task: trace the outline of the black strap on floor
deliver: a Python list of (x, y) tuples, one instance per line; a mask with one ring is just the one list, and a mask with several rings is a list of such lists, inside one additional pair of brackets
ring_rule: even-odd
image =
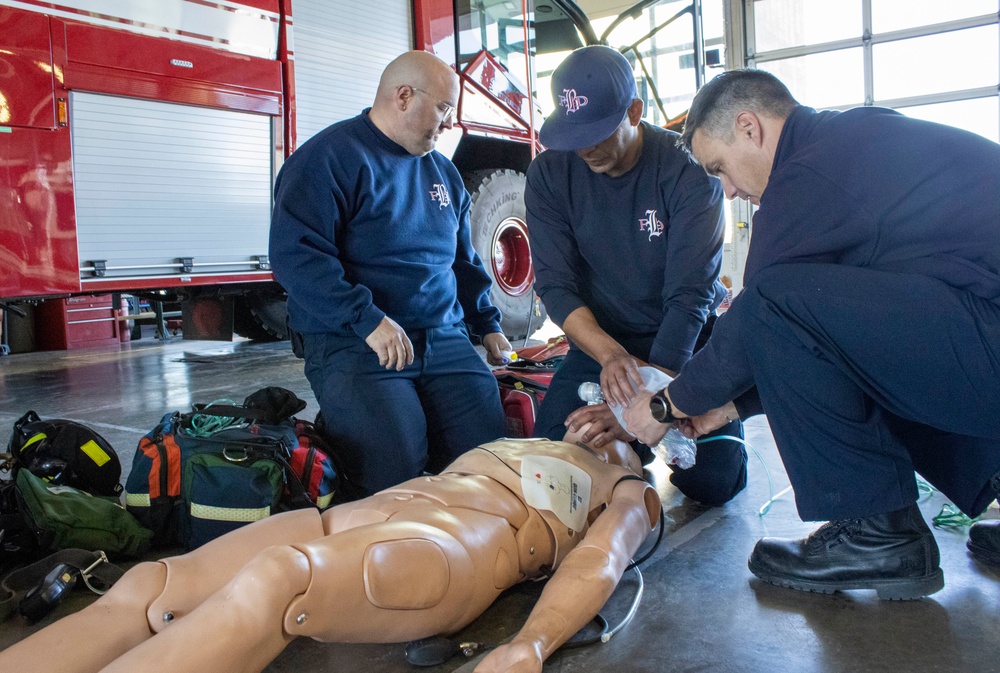
[(114, 584), (125, 573), (121, 568), (106, 561), (98, 563), (104, 557), (103, 552), (78, 549), (66, 549), (57, 552), (37, 562), (11, 572), (0, 581), (0, 622), (4, 621), (17, 611), (19, 601), (27, 591), (40, 584), (45, 577), (58, 565), (66, 564), (82, 572), (94, 565), (88, 573), (88, 579), (96, 579), (107, 588)]

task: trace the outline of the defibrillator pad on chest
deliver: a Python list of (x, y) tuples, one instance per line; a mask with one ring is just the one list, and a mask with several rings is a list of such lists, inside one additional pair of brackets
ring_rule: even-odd
[(523, 456), (521, 463), (521, 484), (526, 503), (534, 509), (552, 511), (561, 522), (574, 531), (581, 532), (586, 523), (592, 485), (591, 476), (579, 467), (561, 459), (547, 456)]

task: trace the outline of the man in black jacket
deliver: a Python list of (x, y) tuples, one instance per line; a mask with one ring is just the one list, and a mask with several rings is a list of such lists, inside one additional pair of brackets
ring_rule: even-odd
[[(977, 135), (875, 107), (820, 112), (798, 104), (780, 81), (762, 70), (724, 72), (695, 97), (681, 140), (707, 172), (720, 178), (729, 198), (741, 197), (758, 206), (745, 274), (745, 288), (718, 323), (708, 343), (662, 393), (635, 402), (628, 417), (630, 429), (645, 442), (656, 442), (668, 426), (660, 421), (707, 414), (756, 386), (794, 490), (803, 520), (831, 520), (805, 540), (761, 539), (750, 557), (750, 569), (763, 580), (791, 588), (829, 593), (842, 589), (875, 588), (882, 598), (914, 599), (943, 587), (937, 546), (916, 505), (916, 470), (970, 516), (980, 515), (1000, 491), (1000, 416), (990, 408), (1000, 396), (1000, 146)], [(974, 524), (968, 546), (977, 559), (1000, 566), (1000, 521)], [(689, 422), (699, 432), (716, 423), (703, 416)]]

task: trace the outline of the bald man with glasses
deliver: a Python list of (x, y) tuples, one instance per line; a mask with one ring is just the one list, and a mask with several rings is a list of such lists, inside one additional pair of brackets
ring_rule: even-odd
[(468, 338), (466, 324), (482, 338), (490, 364), (499, 364), (510, 345), (500, 329), (501, 314), (488, 300), (491, 281), (471, 242), (469, 217), (470, 199), (456, 166), (433, 148), (441, 134), (453, 126), (459, 93), (459, 78), (448, 65), (427, 52), (410, 51), (393, 60), (383, 72), (372, 107), (317, 134), (289, 157), (278, 175), (270, 237), (270, 257), (275, 276), (288, 293), (289, 324), (305, 358), (305, 373), (318, 400), (326, 426), (345, 462), (345, 474), (358, 497), (370, 495), (428, 471), (438, 471), (466, 450), (505, 434), (505, 422), (495, 380)]

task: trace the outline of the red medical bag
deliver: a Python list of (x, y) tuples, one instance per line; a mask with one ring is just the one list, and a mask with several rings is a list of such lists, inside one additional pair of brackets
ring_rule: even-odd
[(516, 351), (516, 357), (506, 366), (493, 370), (498, 382), (500, 395), (507, 421), (508, 437), (532, 437), (538, 406), (544, 397), (553, 376), (559, 364), (569, 350), (569, 341), (562, 335), (551, 339), (545, 344), (523, 348)]

